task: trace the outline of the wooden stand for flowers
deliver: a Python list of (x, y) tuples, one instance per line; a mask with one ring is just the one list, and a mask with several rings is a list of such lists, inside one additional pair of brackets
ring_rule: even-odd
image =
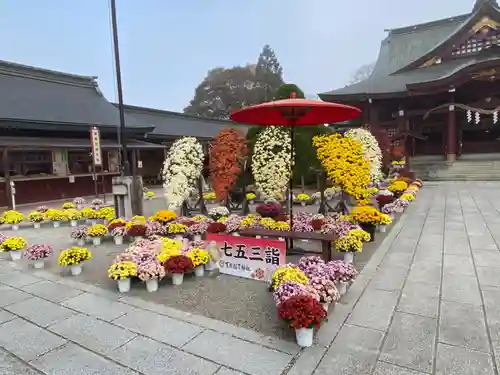
[(197, 183), (197, 188), (199, 197), (194, 205), (190, 205), (186, 199), (181, 206), (181, 215), (184, 216), (189, 217), (193, 216), (198, 213), (206, 216), (208, 212), (206, 207), (205, 200), (203, 197), (203, 189), (202, 176), (199, 176)]

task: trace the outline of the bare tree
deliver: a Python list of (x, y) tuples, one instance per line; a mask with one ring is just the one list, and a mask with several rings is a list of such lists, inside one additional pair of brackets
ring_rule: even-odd
[(349, 84), (354, 84), (362, 81), (368, 79), (371, 75), (374, 69), (375, 63), (371, 63), (369, 64), (365, 64), (358, 68), (354, 73), (351, 78), (349, 82)]

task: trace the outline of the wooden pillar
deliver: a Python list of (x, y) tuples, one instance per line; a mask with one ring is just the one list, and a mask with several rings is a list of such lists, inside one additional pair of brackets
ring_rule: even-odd
[[(457, 148), (457, 140), (456, 117), (455, 104), (450, 104), (448, 108), (448, 113), (447, 136), (447, 153), (446, 158), (448, 162), (453, 162), (456, 160)], [(455, 89), (449, 90), (451, 98), (451, 102), (454, 103), (454, 95)]]
[(9, 161), (9, 156), (8, 149), (4, 147), (2, 155), (2, 163), (4, 175), (5, 187), (6, 201), (7, 199), (8, 207), (9, 209), (13, 209), (13, 205), (11, 191), (11, 183)]

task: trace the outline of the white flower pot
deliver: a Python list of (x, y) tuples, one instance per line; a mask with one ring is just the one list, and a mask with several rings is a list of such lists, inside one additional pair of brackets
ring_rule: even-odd
[(343, 253), (343, 255), (344, 259), (342, 260), (346, 263), (352, 264), (354, 260), (354, 252), (347, 252)]
[(93, 222), (89, 219), (86, 219), (85, 223), (86, 221), (86, 224), (90, 224)]
[(193, 238), (193, 241), (196, 242), (202, 241), (202, 237), (201, 234), (195, 234)]
[(12, 224), (11, 227), (11, 229), (15, 231), (19, 230), (19, 225), (17, 224)]
[(97, 219), (91, 219), (90, 222), (91, 225), (96, 225), (98, 221)]
[(330, 303), (322, 303), (322, 306), (325, 311), (328, 312), (329, 307)]
[(16, 261), (21, 259), (22, 257), (22, 251), (11, 251), (9, 252), (10, 254), (11, 260)]
[(96, 246), (101, 245), (102, 239), (102, 237), (92, 237), (92, 242), (94, 246)]
[(78, 211), (82, 210), (83, 206), (84, 205), (78, 204), (77, 203), (76, 208)]
[(208, 271), (213, 271), (217, 269), (218, 268), (216, 264), (216, 263), (211, 260), (208, 260), (210, 261), (206, 264), (205, 265), (205, 270)]
[(76, 220), (71, 220), (70, 223), (71, 227), (76, 227), (78, 225), (78, 221)]
[(314, 329), (312, 328), (302, 328), (298, 329), (295, 329), (296, 339), (297, 344), (301, 347), (311, 347), (313, 343), (313, 337)]
[(250, 199), (249, 204), (254, 204), (254, 202), (255, 201), (251, 200)]
[(80, 264), (75, 264), (70, 266), (69, 266), (71, 274), (71, 275), (76, 276), (80, 275), (82, 272), (82, 265)]
[(81, 247), (84, 246), (85, 246), (86, 240), (84, 239), (78, 239), (77, 241), (77, 245)]
[(131, 279), (129, 278), (121, 280), (117, 280), (118, 290), (121, 293), (125, 293), (130, 291), (131, 285)]
[(392, 222), (393, 220), (394, 222), (395, 217), (394, 213), (390, 213), (389, 216)]
[(60, 227), (60, 221), (53, 221), (52, 224), (53, 222), (53, 227), (56, 228)]
[(140, 236), (134, 236), (133, 239), (134, 242), (139, 240), (143, 238)]
[(338, 291), (341, 296), (344, 296), (347, 292), (347, 285), (349, 285), (345, 282), (339, 282), (335, 284), (337, 285), (336, 286)]
[(378, 225), (377, 228), (380, 233), (385, 233), (386, 231), (386, 225)]
[(181, 285), (183, 282), (184, 274), (172, 274), (172, 281), (173, 285)]
[(236, 232), (234, 232), (230, 234), (232, 234), (232, 236), (240, 236), (240, 234)]
[(122, 245), (123, 243), (123, 237), (121, 236), (114, 236), (113, 239), (114, 239), (114, 243), (117, 245)]
[(181, 234), (175, 234), (175, 240), (180, 241), (182, 242), (184, 238), (185, 237)]
[(43, 259), (40, 259), (33, 261), (33, 268), (38, 269), (43, 269), (45, 264), (45, 261)]
[(33, 228), (35, 229), (39, 229), (41, 227), (41, 223), (39, 222), (34, 222), (33, 224)]
[(200, 277), (204, 276), (204, 266), (202, 265), (194, 268), (194, 273), (196, 277)]
[(151, 293), (152, 292), (156, 292), (158, 289), (158, 279), (154, 279), (146, 281), (146, 287), (147, 291)]
[(302, 207), (305, 207), (306, 206), (306, 202), (305, 201), (301, 201), (300, 203)]

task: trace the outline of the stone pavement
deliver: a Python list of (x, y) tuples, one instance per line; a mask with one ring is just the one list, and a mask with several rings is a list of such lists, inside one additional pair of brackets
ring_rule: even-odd
[(24, 271), (12, 262), (0, 260), (0, 374), (134, 374), (303, 375), (423, 375), (497, 375), (500, 362), (500, 295), (500, 203), (497, 199), (500, 183), (429, 183), (391, 231), (344, 298), (318, 333), (314, 347), (299, 351), (295, 344), (264, 336), (252, 331), (135, 298), (120, 295), (44, 271)]

